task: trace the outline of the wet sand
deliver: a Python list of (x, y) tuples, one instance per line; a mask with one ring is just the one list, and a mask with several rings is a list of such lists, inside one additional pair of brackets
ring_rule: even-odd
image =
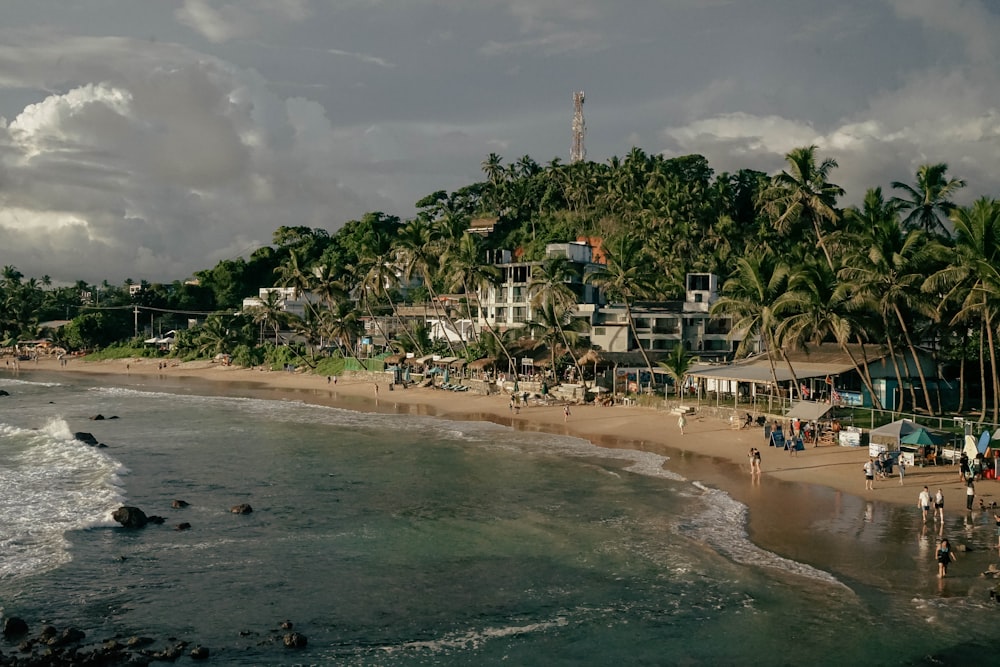
[[(874, 490), (866, 491), (862, 466), (868, 458), (867, 448), (832, 446), (808, 447), (795, 455), (766, 446), (761, 427), (733, 430), (726, 420), (690, 415), (682, 436), (675, 416), (663, 408), (574, 406), (567, 421), (561, 405), (531, 406), (512, 413), (507, 395), (488, 396), (414, 387), (390, 391), (382, 375), (340, 377), (335, 384), (318, 375), (245, 369), (208, 362), (174, 363), (163, 369), (155, 358), (94, 362), (72, 359), (64, 366), (54, 359), (20, 363), (20, 375), (74, 373), (106, 376), (106, 384), (151, 390), (295, 400), (356, 410), (432, 416), (455, 420), (487, 420), (519, 430), (540, 431), (579, 437), (604, 447), (640, 449), (669, 457), (668, 469), (687, 478), (724, 491), (750, 508), (749, 534), (757, 544), (797, 560), (819, 564), (841, 559), (848, 568), (855, 553), (849, 540), (810, 540), (811, 526), (816, 522), (839, 522), (845, 532), (879, 519), (912, 524), (913, 539), (931, 539), (939, 528), (932, 522), (923, 530), (916, 505), (919, 492), (926, 485), (933, 494), (939, 487), (945, 492), (948, 526), (958, 525), (966, 518), (964, 486), (959, 482), (957, 466), (910, 467), (901, 485), (897, 474), (887, 481), (876, 481)], [(988, 503), (1000, 499), (998, 481), (978, 482), (977, 493)], [(751, 445), (762, 449), (762, 474), (751, 476), (747, 454)], [(997, 557), (984, 551), (967, 568), (978, 573)], [(891, 571), (872, 570), (868, 575), (879, 579), (891, 577)], [(866, 563), (852, 563), (859, 569), (870, 569)], [(897, 557), (887, 552), (888, 561)]]

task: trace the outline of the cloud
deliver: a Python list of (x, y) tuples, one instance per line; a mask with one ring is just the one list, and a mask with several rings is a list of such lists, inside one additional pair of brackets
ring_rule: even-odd
[(272, 21), (302, 22), (310, 15), (307, 0), (242, 0), (238, 3), (218, 3), (215, 7), (210, 0), (184, 0), (183, 5), (174, 12), (178, 22), (194, 30), (213, 43), (221, 43), (237, 38), (250, 36), (261, 31)]
[[(337, 180), (336, 167), (352, 160), (341, 152), (338, 163), (330, 154), (358, 148), (341, 141), (319, 104), (296, 98), (286, 100), (275, 96), (259, 75), (190, 53), (185, 64), (137, 72), (126, 66), (119, 67), (91, 43), (86, 57), (102, 60), (103, 65), (78, 61), (74, 68), (87, 71), (105, 70), (107, 81), (77, 86), (27, 106), (0, 130), (0, 210), (0, 244), (26, 275), (49, 274), (61, 280), (120, 278), (159, 280), (182, 277), (240, 252), (269, 242), (272, 231), (283, 223), (331, 228), (384, 202), (375, 194), (364, 199)], [(136, 52), (160, 47), (173, 54), (177, 47), (132, 43)], [(115, 39), (107, 53), (116, 55), (128, 50)]]

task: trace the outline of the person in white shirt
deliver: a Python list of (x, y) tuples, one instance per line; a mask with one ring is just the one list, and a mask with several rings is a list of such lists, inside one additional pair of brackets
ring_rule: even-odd
[(918, 507), (922, 509), (923, 521), (926, 524), (928, 512), (931, 510), (931, 500), (928, 488), (925, 486), (918, 496)]

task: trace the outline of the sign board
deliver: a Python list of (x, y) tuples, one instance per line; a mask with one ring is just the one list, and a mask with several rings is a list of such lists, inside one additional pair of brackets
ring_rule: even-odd
[(839, 436), (839, 444), (842, 446), (861, 447), (861, 433), (859, 429), (852, 430), (851, 428), (840, 431)]
[(522, 358), (521, 361), (522, 366), (533, 366), (535, 361), (531, 358)]

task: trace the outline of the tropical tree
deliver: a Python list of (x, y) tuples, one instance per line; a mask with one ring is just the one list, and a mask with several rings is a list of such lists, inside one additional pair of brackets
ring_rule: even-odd
[[(981, 197), (969, 207), (955, 208), (950, 216), (955, 230), (954, 260), (948, 265), (929, 276), (924, 285), (926, 289), (941, 294), (942, 307), (954, 299), (961, 304), (950, 320), (953, 325), (963, 324), (967, 326), (978, 324), (987, 349), (980, 356), (981, 361), (988, 354), (993, 388), (992, 421), (1000, 421), (1000, 379), (994, 335), (997, 329), (1000, 306), (1000, 201)], [(983, 417), (986, 409), (985, 382), (987, 374), (983, 372)]]
[(903, 191), (905, 196), (892, 199), (906, 215), (902, 222), (905, 229), (921, 229), (929, 235), (949, 236), (948, 230), (942, 221), (948, 218), (955, 206), (950, 199), (955, 193), (966, 185), (966, 181), (955, 178), (948, 179), (946, 175), (948, 167), (944, 162), (932, 165), (921, 165), (916, 172), (916, 182), (914, 186), (898, 181), (892, 182), (892, 187)]
[(729, 317), (732, 321), (731, 332), (742, 332), (743, 336), (735, 352), (737, 357), (747, 356), (752, 351), (752, 346), (761, 341), (766, 349), (774, 387), (780, 387), (773, 358), (783, 356), (777, 333), (778, 319), (773, 309), (780, 295), (786, 290), (789, 273), (789, 267), (767, 251), (738, 258), (734, 272), (723, 284), (721, 297), (711, 306), (710, 313), (714, 317)]
[(786, 155), (789, 168), (772, 178), (770, 186), (762, 195), (765, 210), (772, 216), (774, 226), (779, 232), (793, 236), (804, 227), (810, 228), (817, 245), (821, 248), (831, 269), (834, 265), (832, 254), (826, 243), (827, 231), (835, 227), (839, 217), (835, 201), (845, 193), (841, 187), (828, 181), (830, 173), (838, 165), (835, 159), (827, 158), (817, 165), (816, 156), (817, 147), (813, 145), (794, 149)]
[[(872, 225), (863, 231), (856, 249), (839, 272), (839, 277), (848, 283), (854, 299), (879, 313), (885, 326), (887, 346), (895, 364), (896, 356), (892, 331), (898, 331), (902, 336), (919, 376), (928, 414), (935, 414), (922, 364), (911, 334), (911, 323), (914, 315), (935, 316), (935, 305), (922, 288), (930, 268), (935, 266), (940, 256), (941, 245), (935, 243), (920, 229), (903, 230), (892, 216), (885, 216), (880, 219), (871, 219)], [(903, 379), (897, 368), (901, 391)], [(911, 384), (911, 400), (916, 401)]]
[[(433, 285), (435, 274), (438, 269), (440, 257), (430, 225), (424, 220), (417, 218), (403, 227), (398, 238), (398, 245), (404, 265), (404, 277), (408, 280), (417, 274), (421, 277), (431, 297), (432, 305), (439, 322), (447, 321), (453, 330), (457, 330), (446, 311), (442, 316), (439, 307), (440, 303)], [(446, 331), (445, 340), (452, 356), (458, 356)]]
[(582, 320), (570, 318), (571, 312), (576, 306), (577, 296), (568, 285), (571, 280), (580, 278), (580, 270), (578, 265), (565, 256), (556, 256), (545, 259), (540, 265), (533, 267), (528, 289), (533, 310), (540, 308), (549, 308), (556, 317), (549, 319), (555, 325), (570, 356), (579, 378), (586, 385), (583, 379), (583, 370), (573, 349), (578, 337), (574, 335), (572, 344), (569, 336), (566, 336), (562, 323), (564, 319), (575, 325)]
[(697, 359), (688, 355), (682, 344), (679, 343), (670, 349), (670, 353), (666, 359), (658, 362), (658, 364), (661, 368), (665, 369), (670, 378), (674, 381), (675, 394), (679, 397), (681, 393), (683, 383), (692, 365)]
[(274, 331), (274, 345), (279, 345), (279, 333), (282, 326), (289, 323), (291, 315), (284, 308), (284, 298), (277, 290), (269, 290), (260, 304), (247, 309), (254, 322), (261, 325), (262, 329), (265, 325), (269, 325)]
[(559, 378), (556, 355), (557, 348), (561, 343), (574, 361), (574, 365), (582, 380), (582, 371), (571, 350), (574, 345), (578, 344), (580, 334), (588, 329), (587, 323), (581, 320), (570, 318), (568, 310), (550, 301), (542, 303), (540, 307), (533, 309), (534, 318), (527, 324), (527, 328), (534, 339), (546, 346), (550, 354), (550, 362), (554, 380)]
[(624, 304), (629, 329), (645, 362), (651, 378), (654, 376), (652, 366), (647, 353), (639, 341), (632, 312), (632, 303), (637, 299), (645, 297), (650, 294), (655, 277), (651, 268), (652, 262), (644, 250), (641, 239), (624, 235), (605, 243), (602, 248), (606, 262), (595, 271), (585, 274), (584, 281), (592, 283), (602, 289), (610, 300), (618, 301)]

